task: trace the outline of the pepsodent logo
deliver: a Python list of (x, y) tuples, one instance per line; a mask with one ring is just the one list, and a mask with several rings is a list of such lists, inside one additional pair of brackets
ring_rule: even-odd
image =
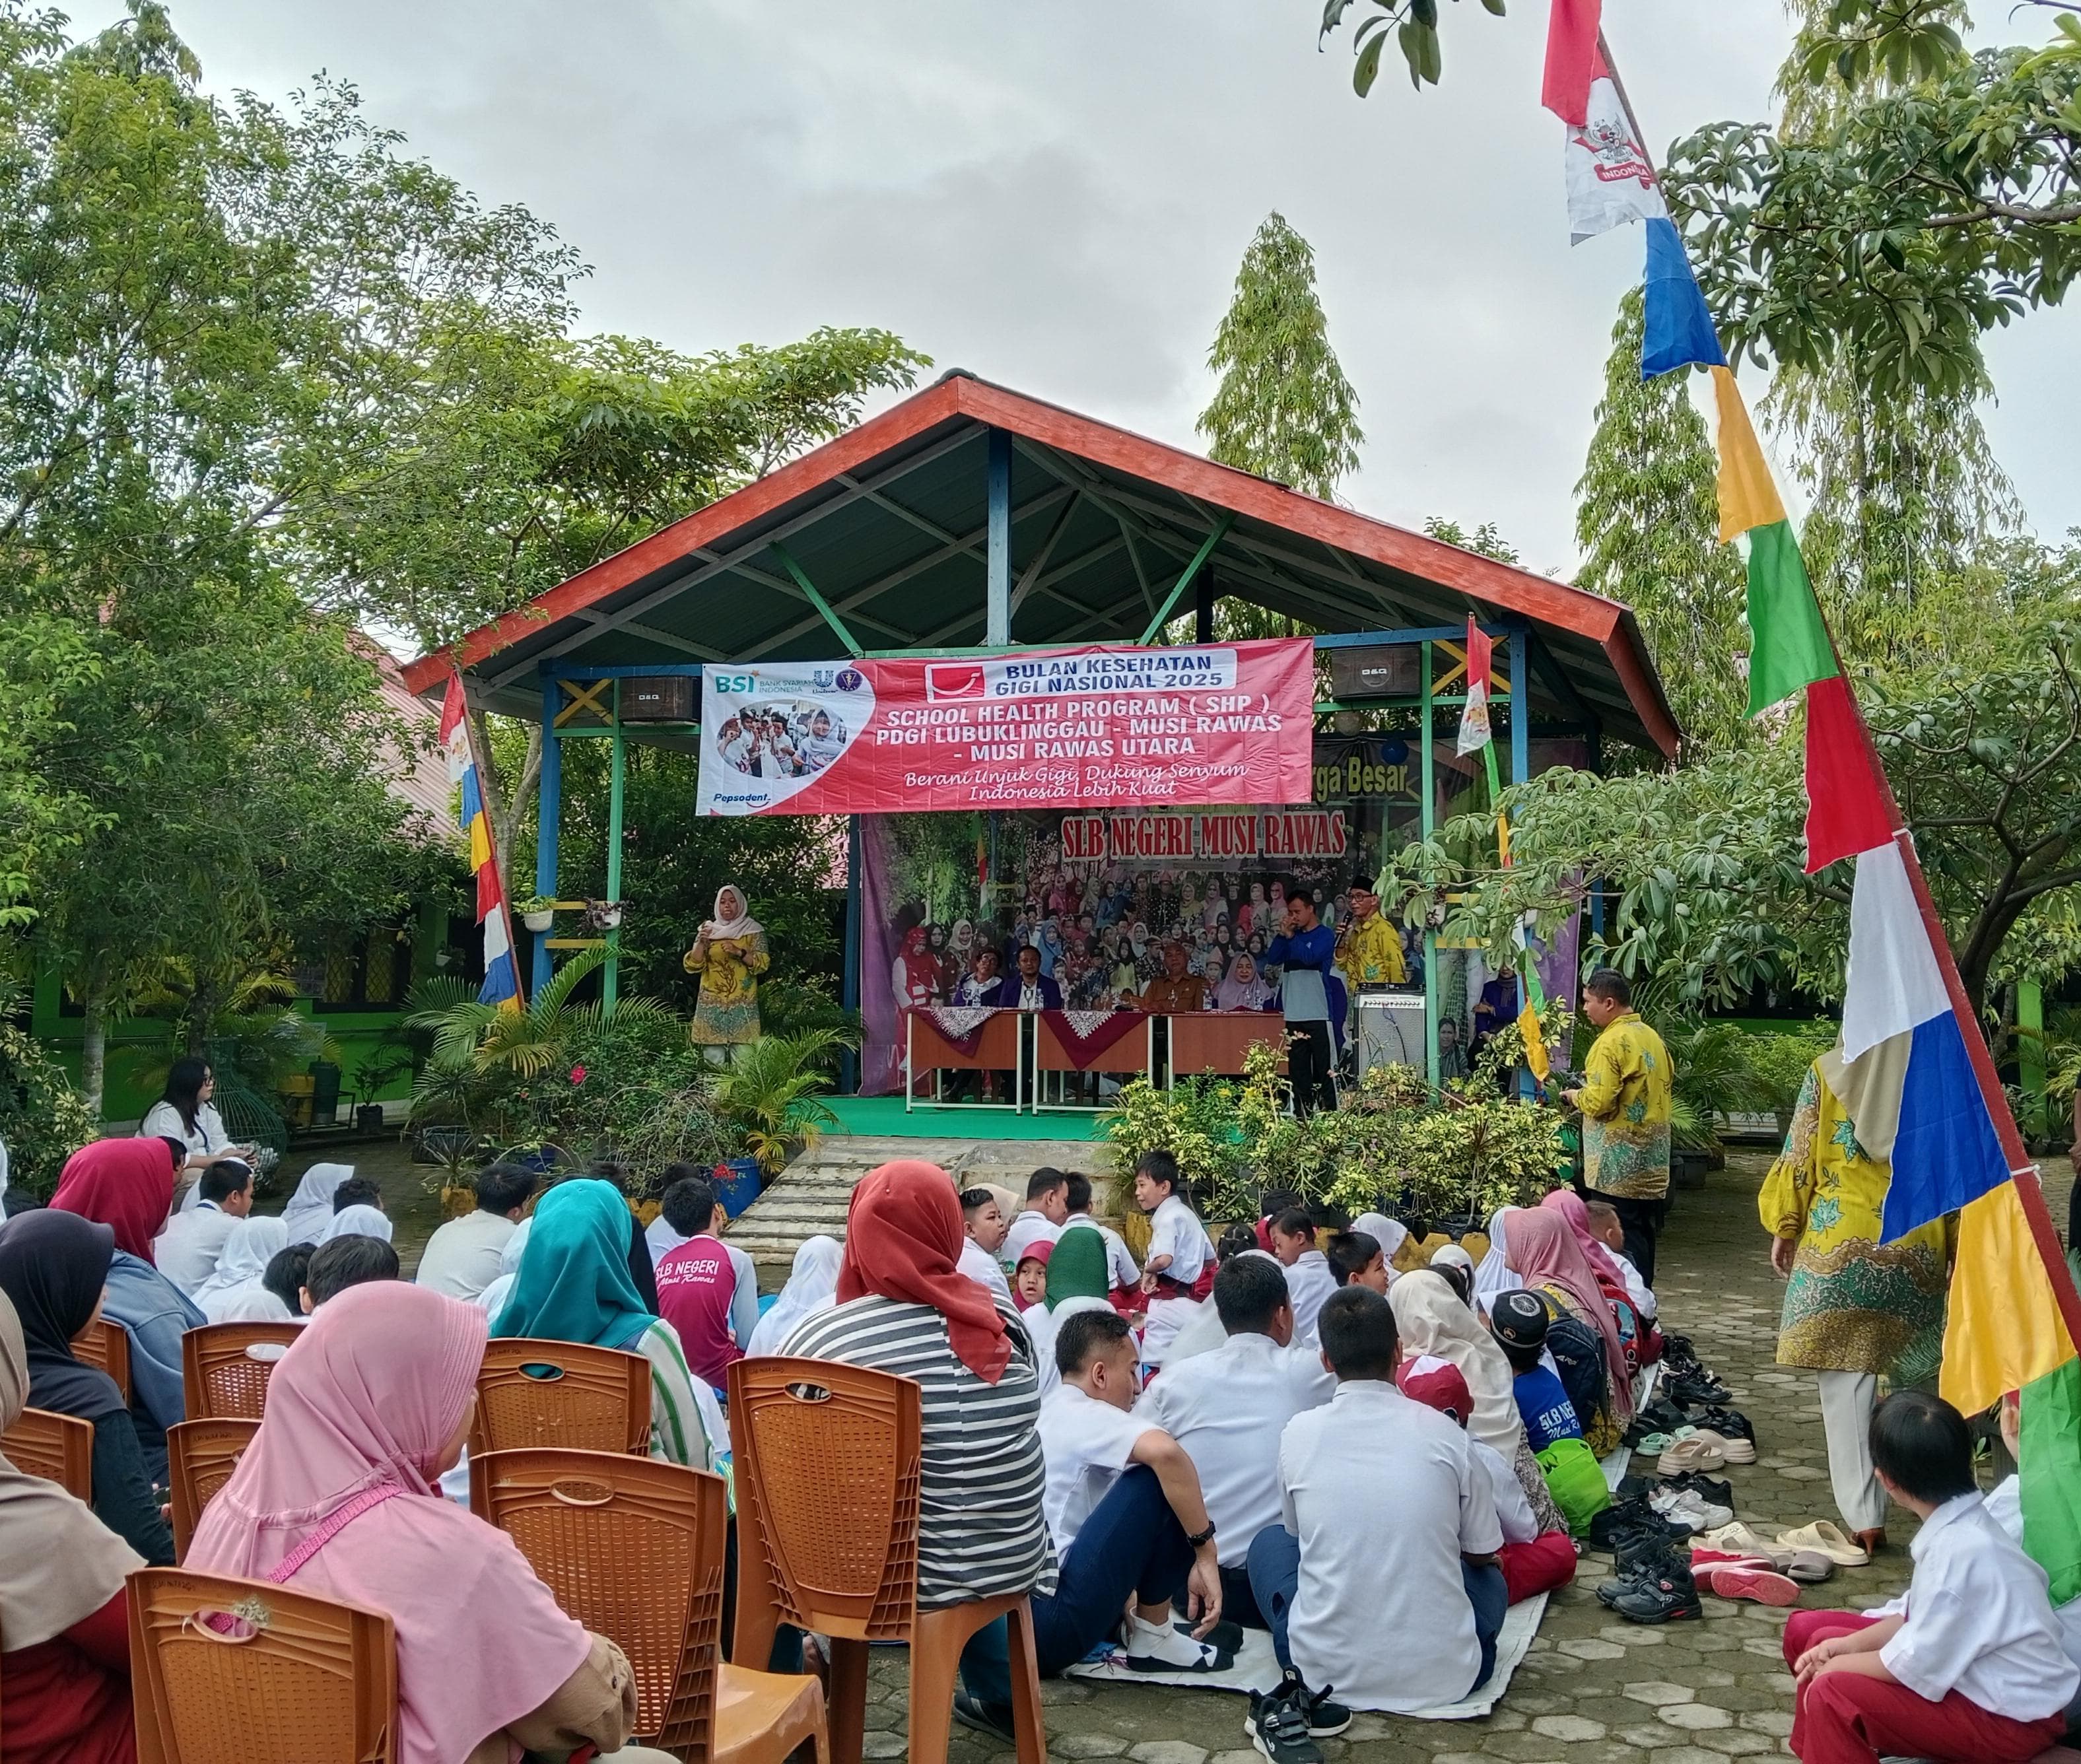
[(717, 792), (713, 794), (711, 800), (717, 804), (730, 804), (752, 806), (763, 806), (772, 800), (770, 792), (755, 792), (732, 793)]

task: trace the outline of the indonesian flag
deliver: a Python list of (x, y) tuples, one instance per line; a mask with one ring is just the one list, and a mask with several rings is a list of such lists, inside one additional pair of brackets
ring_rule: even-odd
[(1490, 638), (1480, 630), (1474, 615), (1469, 615), (1466, 644), (1467, 695), (1457, 743), (1457, 753), (1465, 757), (1488, 746), (1491, 740), (1489, 704), (1491, 678), (1492, 646)]
[(1595, 68), (1600, 26), (1601, 0), (1552, 0), (1542, 90), (1542, 104), (1571, 127), (1584, 123)]
[(1651, 160), (1635, 132), (1604, 57), (1595, 52), (1583, 121), (1569, 124), (1565, 136), (1564, 169), (1572, 243), (1579, 244), (1621, 225), (1668, 216)]

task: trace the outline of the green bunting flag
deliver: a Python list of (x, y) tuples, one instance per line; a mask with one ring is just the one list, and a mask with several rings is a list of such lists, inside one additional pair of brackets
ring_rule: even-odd
[(2081, 1594), (2081, 1361), (2070, 1357), (2059, 1367), (2025, 1386), (2020, 1393), (2020, 1499), (2026, 1552), (2048, 1572), (2052, 1602), (2058, 1605)]
[(1751, 631), (1748, 714), (1753, 716), (1814, 682), (1836, 677), (1839, 672), (1823, 619), (1789, 521), (1780, 521), (1750, 531), (1746, 615)]

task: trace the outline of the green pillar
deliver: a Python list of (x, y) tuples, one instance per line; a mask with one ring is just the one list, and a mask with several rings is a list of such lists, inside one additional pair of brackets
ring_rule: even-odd
[[(606, 894), (610, 903), (620, 901), (625, 774), (625, 748), (620, 704), (622, 682), (618, 678), (614, 682), (611, 763), (610, 813), (606, 867)], [(618, 997), (619, 926), (605, 931), (607, 951), (603, 985), (603, 1015), (612, 1017)]]
[[(1432, 741), (1432, 645), (1427, 638), (1422, 642), (1419, 723), (1420, 765), (1420, 832), (1427, 843), (1435, 832), (1435, 783)], [(1440, 993), (1436, 968), (1436, 933), (1429, 924), (1427, 918), (1423, 934), (1427, 1080), (1434, 1089), (1439, 1085), (1440, 1075), (1438, 1019)]]
[(2019, 981), (2017, 987), (2017, 1027), (2021, 1032), (2017, 1041), (2019, 1077), (2022, 1088), (2029, 1095), (2042, 1098), (2045, 1094), (2047, 1078), (2045, 1040), (2043, 1035), (2043, 1003), (2041, 986), (2036, 981)]

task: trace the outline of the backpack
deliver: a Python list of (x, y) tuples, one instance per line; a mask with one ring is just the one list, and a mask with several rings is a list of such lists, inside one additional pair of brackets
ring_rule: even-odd
[(1587, 1434), (1594, 1418), (1608, 1414), (1608, 1380), (1603, 1341), (1592, 1329), (1549, 1300), (1549, 1308), (1556, 1311), (1547, 1329), (1546, 1345), (1553, 1359), (1564, 1388)]
[(1587, 1535), (1591, 1518), (1612, 1504), (1612, 1497), (1600, 1464), (1587, 1444), (1581, 1438), (1559, 1438), (1536, 1455), (1550, 1494), (1567, 1522), (1571, 1534), (1579, 1539)]

